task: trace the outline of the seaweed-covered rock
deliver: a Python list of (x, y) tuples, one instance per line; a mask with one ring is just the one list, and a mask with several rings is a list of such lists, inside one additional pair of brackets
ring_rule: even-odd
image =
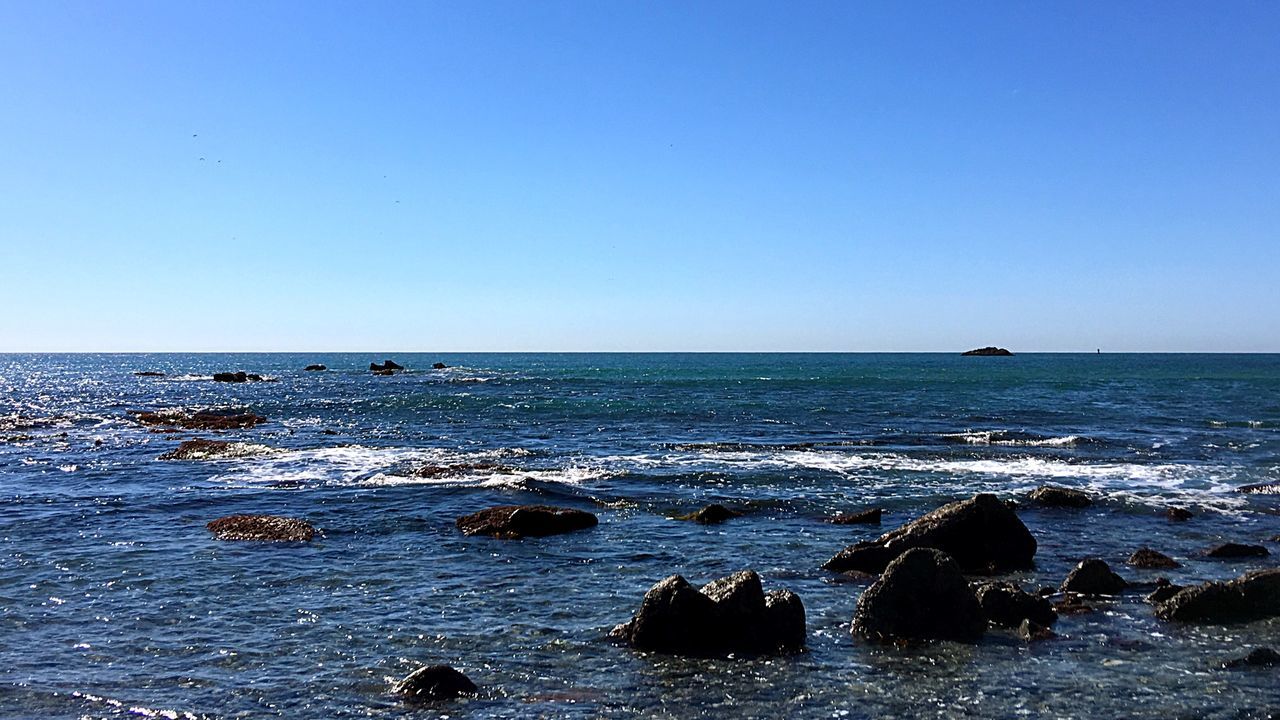
[(205, 526), (220, 540), (275, 541), (305, 542), (313, 539), (315, 532), (313, 527), (306, 521), (294, 518), (266, 515), (247, 515), (243, 514), (224, 517), (210, 522)]
[(719, 504), (713, 503), (695, 512), (677, 516), (677, 520), (693, 521), (702, 524), (718, 524), (730, 519), (742, 516), (742, 512), (737, 512)]
[(984, 614), (991, 625), (1010, 628), (1019, 626), (1025, 620), (1029, 620), (1038, 625), (1048, 626), (1057, 621), (1057, 614), (1049, 600), (1042, 596), (1027, 593), (1015, 584), (1008, 582), (993, 582), (979, 585), (975, 593)]
[(1207, 623), (1228, 623), (1247, 622), (1280, 616), (1280, 569), (1269, 569), (1251, 572), (1228, 582), (1209, 582), (1183, 589), (1157, 605), (1155, 609), (1156, 616), (1164, 620), (1173, 621)]
[(1107, 595), (1114, 595), (1118, 594), (1128, 587), (1128, 583), (1122, 578), (1111, 570), (1106, 562), (1097, 558), (1089, 558), (1080, 562), (1068, 575), (1061, 586), (1061, 590), (1086, 596)]
[(823, 568), (836, 572), (855, 570), (878, 574), (893, 560), (908, 550), (915, 548), (930, 548), (940, 550), (952, 557), (963, 571), (973, 573), (993, 573), (1032, 568), (1037, 544), (1035, 539), (1013, 510), (994, 495), (981, 493), (967, 500), (950, 503), (870, 542), (860, 542), (844, 549), (825, 563)]
[(945, 553), (932, 548), (914, 548), (906, 551), (889, 563), (878, 580), (860, 596), (853, 619), (852, 630), (855, 635), (878, 641), (915, 640), (947, 640), (976, 644), (985, 631), (988, 622), (980, 604), (955, 561)]
[(975, 349), (963, 352), (961, 356), (1011, 356), (1014, 354), (1007, 349), (993, 346), (989, 346), (981, 348)]
[(733, 653), (754, 655), (771, 654), (801, 649), (805, 641), (805, 617), (803, 604), (793, 592), (777, 589), (765, 596), (758, 575), (749, 569), (709, 583), (700, 590), (694, 588), (681, 576), (673, 575), (654, 585), (645, 595), (640, 607), (631, 620), (614, 628), (610, 635), (636, 649), (691, 656), (721, 656)]
[(1221, 667), (1228, 669), (1247, 667), (1272, 667), (1280, 664), (1280, 654), (1271, 648), (1263, 647), (1254, 650), (1242, 657), (1224, 661)]
[(1212, 547), (1206, 553), (1206, 557), (1217, 559), (1235, 559), (1264, 557), (1270, 554), (1266, 547), (1259, 545), (1252, 545), (1229, 542)]
[(146, 411), (133, 413), (134, 420), (142, 425), (154, 426), (175, 427), (190, 430), (218, 430), (245, 429), (267, 422), (267, 418), (249, 412), (221, 411), (200, 411), (189, 413), (179, 410), (163, 410), (161, 411)]
[(592, 513), (576, 509), (541, 505), (525, 505), (521, 506), (499, 506), (486, 509), (458, 519), (455, 524), (465, 535), (487, 535), (500, 538), (513, 539), (528, 537), (540, 537), (566, 533), (593, 527), (599, 523), (597, 517)]
[(828, 522), (841, 525), (854, 524), (880, 524), (882, 519), (882, 508), (874, 508), (852, 513), (840, 513), (828, 519)]
[(447, 665), (433, 665), (418, 668), (394, 686), (393, 692), (409, 702), (428, 702), (449, 700), (478, 694), (478, 689), (472, 681), (459, 671)]
[(1134, 552), (1127, 561), (1128, 565), (1145, 569), (1174, 569), (1182, 565), (1172, 558), (1150, 548), (1143, 547)]
[(201, 439), (194, 439), (183, 442), (175, 449), (160, 455), (158, 459), (163, 460), (200, 460), (245, 457), (260, 454), (270, 450), (265, 446), (243, 443)]
[(327, 370), (327, 366), (323, 364), (312, 364), (305, 367), (304, 371), (314, 372)]
[(1082, 508), (1089, 507), (1094, 503), (1091, 496), (1083, 491), (1051, 485), (1046, 485), (1037, 488), (1028, 495), (1029, 500), (1039, 505), (1049, 507)]

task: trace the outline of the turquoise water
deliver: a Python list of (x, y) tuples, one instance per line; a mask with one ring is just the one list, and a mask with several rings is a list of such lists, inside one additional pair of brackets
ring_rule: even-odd
[[(1087, 511), (1019, 510), (1040, 543), (1036, 570), (1014, 577), (1027, 586), (1056, 585), (1079, 558), (1100, 555), (1132, 581), (1151, 582), (1157, 574), (1122, 566), (1131, 551), (1146, 544), (1184, 561), (1175, 582), (1224, 578), (1277, 563), (1274, 557), (1229, 564), (1199, 558), (1201, 550), (1222, 540), (1263, 543), (1280, 532), (1280, 497), (1235, 493), (1240, 484), (1280, 481), (1280, 355), (1025, 355), (996, 359), (927, 354), (378, 354), (0, 355), (0, 716), (13, 717), (385, 717), (930, 717), (1266, 717), (1280, 707), (1275, 673), (1217, 670), (1214, 663), (1263, 644), (1280, 645), (1280, 623), (1180, 628), (1156, 621), (1138, 592), (1057, 625), (1061, 638), (1029, 647), (996, 630), (979, 646), (874, 647), (850, 637), (848, 624), (862, 588), (818, 569), (841, 546), (877, 535), (952, 499), (988, 491), (1014, 499), (1043, 482), (1086, 488), (1103, 499)], [(747, 566), (803, 597), (809, 616), (809, 650), (791, 658), (709, 661), (646, 655), (610, 645), (604, 633), (629, 616), (650, 584), (674, 571), (701, 583)], [(492, 504), (541, 501), (592, 510), (601, 525), (584, 533), (515, 542), (460, 536), (455, 518)], [(206, 521), (237, 512), (279, 513), (309, 519), (324, 535), (306, 547), (218, 543), (203, 529)], [(455, 664), (484, 689), (481, 697), (441, 708), (407, 711), (387, 691), (420, 662)], [(258, 428), (224, 433), (156, 434), (130, 420), (129, 410), (247, 408), (270, 419)], [(158, 461), (157, 456), (194, 436), (239, 440), (268, 448), (253, 457), (201, 462)], [(714, 500), (749, 513), (724, 525), (705, 527), (669, 519)], [(880, 528), (830, 525), (829, 514), (875, 506), (887, 509)], [(502, 464), (446, 478), (415, 478), (418, 466), (470, 463)], [(213, 371), (261, 372), (279, 382), (214, 384)], [(371, 376), (367, 363), (390, 357), (411, 369), (393, 377)], [(1187, 523), (1169, 523), (1161, 513), (1174, 504), (1198, 513)], [(305, 374), (300, 368), (318, 361), (330, 371)], [(164, 378), (134, 377), (142, 369), (167, 372)]]

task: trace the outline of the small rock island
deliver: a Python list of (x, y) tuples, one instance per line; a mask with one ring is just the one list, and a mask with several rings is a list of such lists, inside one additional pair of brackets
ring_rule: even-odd
[(1014, 354), (1007, 349), (993, 346), (988, 346), (963, 352), (961, 356), (1011, 356)]

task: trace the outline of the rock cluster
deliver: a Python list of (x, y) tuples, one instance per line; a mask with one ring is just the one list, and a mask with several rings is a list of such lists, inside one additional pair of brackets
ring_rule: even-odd
[(212, 379), (216, 382), (240, 383), (249, 382), (261, 382), (271, 380), (259, 374), (247, 373), (243, 371), (229, 372), (215, 373)]
[(599, 523), (597, 517), (592, 513), (576, 509), (541, 505), (526, 505), (522, 506), (501, 506), (489, 508), (458, 519), (455, 524), (465, 535), (486, 535), (507, 539), (518, 539), (526, 537), (540, 537), (571, 532), (594, 527)]

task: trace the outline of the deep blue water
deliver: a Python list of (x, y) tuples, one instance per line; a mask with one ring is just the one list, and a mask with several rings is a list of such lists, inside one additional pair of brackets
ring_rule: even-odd
[[(1280, 481), (1280, 355), (1022, 355), (1003, 359), (924, 354), (0, 355), (0, 717), (212, 717), (227, 718), (456, 717), (1263, 717), (1280, 706), (1276, 671), (1222, 671), (1214, 664), (1260, 645), (1280, 646), (1280, 622), (1182, 628), (1157, 621), (1138, 593), (1058, 623), (1059, 639), (1028, 646), (997, 630), (978, 646), (879, 647), (853, 639), (848, 625), (863, 585), (841, 581), (818, 567), (845, 544), (873, 537), (948, 501), (983, 491), (1014, 499), (1045, 482), (1090, 489), (1102, 500), (1086, 511), (1018, 510), (1040, 543), (1036, 570), (1014, 576), (1028, 588), (1057, 584), (1083, 556), (1101, 556), (1134, 582), (1157, 575), (1122, 565), (1132, 550), (1147, 544), (1184, 561), (1169, 577), (1182, 582), (1227, 578), (1277, 561), (1212, 562), (1198, 554), (1218, 540), (1264, 542), (1280, 532), (1280, 497), (1236, 493), (1239, 484)], [(606, 631), (629, 616), (650, 584), (676, 571), (699, 583), (748, 566), (803, 597), (810, 625), (807, 653), (774, 659), (690, 660), (637, 653), (608, 643)], [(462, 537), (453, 520), (493, 504), (549, 502), (593, 511), (601, 524), (591, 531), (524, 542)], [(404, 709), (388, 692), (393, 681), (423, 662), (455, 664), (484, 689), (481, 698), (423, 710)], [(324, 532), (313, 544), (287, 545), (215, 542), (203, 526), (210, 519), (243, 511), (305, 517)], [(156, 434), (130, 420), (129, 410), (235, 407), (267, 416), (268, 424), (231, 433)], [(249, 442), (259, 454), (220, 461), (160, 461), (158, 456), (193, 436)], [(741, 518), (709, 528), (669, 519), (715, 500), (749, 512)], [(822, 521), (831, 514), (874, 506), (887, 509), (883, 527), (837, 526)], [(414, 478), (417, 467), (457, 463), (499, 464), (454, 478)], [(235, 385), (211, 382), (214, 371), (244, 369), (279, 381)], [(366, 366), (387, 356), (411, 368), (396, 377), (372, 377)], [(1172, 504), (1198, 513), (1190, 523), (1169, 523), (1161, 513)], [(330, 366), (325, 374), (300, 371), (314, 361)], [(166, 378), (134, 377), (139, 370), (165, 371)]]

